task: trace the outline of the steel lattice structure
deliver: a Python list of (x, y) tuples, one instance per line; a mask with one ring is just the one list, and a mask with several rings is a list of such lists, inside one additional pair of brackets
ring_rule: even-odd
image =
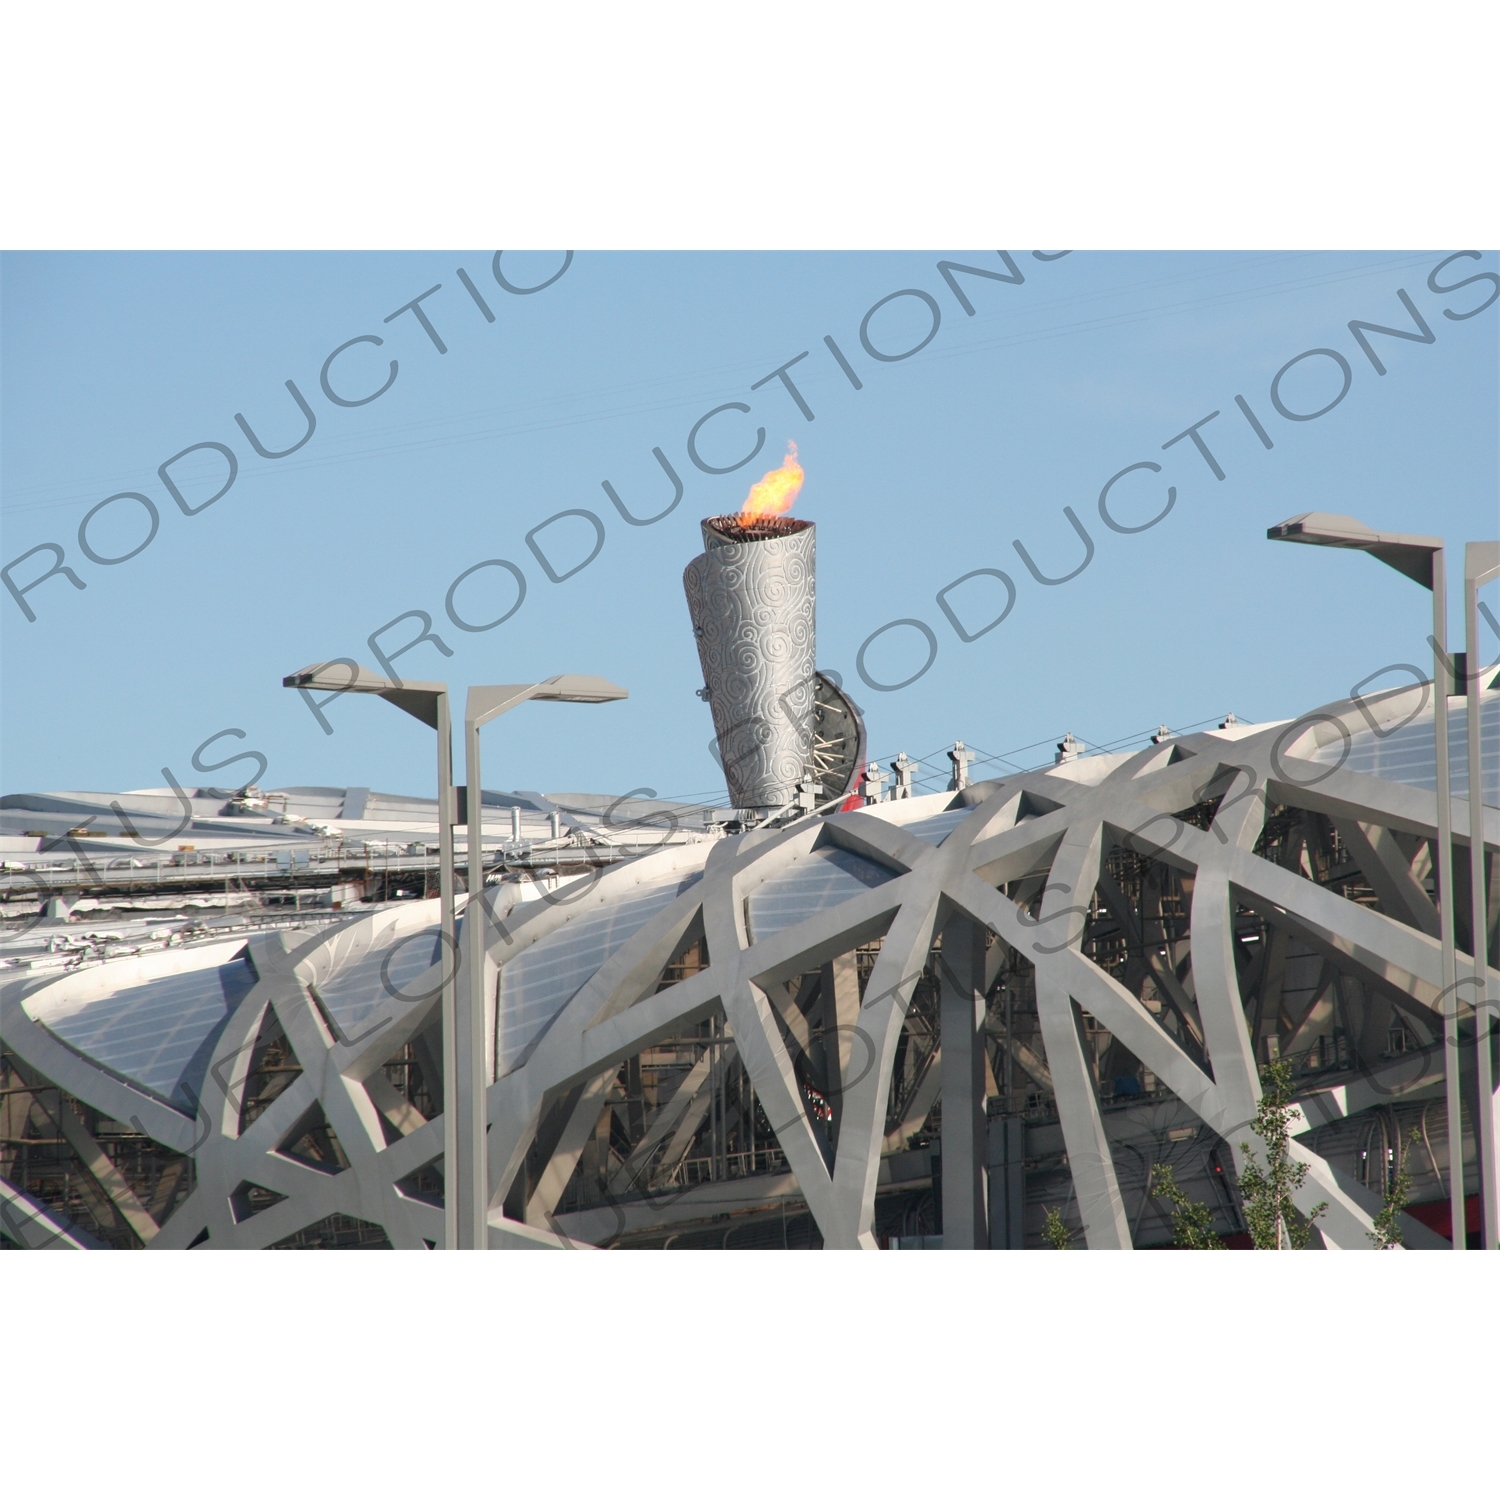
[[(1330, 1248), (1366, 1248), (1380, 1192), (1316, 1148), (1321, 1132), (1428, 1095), (1442, 1075), (1437, 1009), (1442, 991), (1432, 883), (1431, 717), (1422, 688), (1333, 705), (1287, 725), (1235, 726), (943, 793), (660, 850), (516, 907), (503, 886), (485, 897), (492, 1082), (488, 1090), (491, 1243), (496, 1247), (611, 1244), (728, 1214), (804, 1207), (827, 1247), (874, 1247), (878, 1201), (937, 1103), (946, 1244), (995, 1243), (994, 1125), (1001, 1071), (1020, 1070), (1063, 1137), (1071, 1213), (1090, 1248), (1131, 1248), (1143, 1223), (1111, 1124), (1128, 1083), (1240, 1159), (1269, 1043), (1298, 1056), (1302, 1127), (1293, 1150), (1311, 1168), (1297, 1200)], [(9, 1141), (65, 1137), (80, 1180), (73, 1198), (48, 1196), (11, 1169), (4, 1207), (7, 1238), (24, 1245), (99, 1243), (66, 1209), (83, 1189), (117, 1224), (111, 1243), (248, 1249), (295, 1243), (441, 1245), (441, 1088), (436, 1020), (445, 956), (434, 940), (436, 902), (408, 902), (309, 938), (278, 932), (8, 986), (0, 1003)], [(162, 1035), (185, 1027), (178, 1044), (143, 1061), (132, 1030), (155, 1004)], [(157, 1153), (147, 1181), (116, 1147), (124, 1135)], [(1468, 827), (1462, 754), (1455, 753), (1455, 828)], [(1500, 808), (1484, 809), (1488, 858), (1500, 847)], [(1448, 1143), (1428, 1142), (1435, 1176)], [(1411, 1222), (1408, 1244), (1434, 1242)]]

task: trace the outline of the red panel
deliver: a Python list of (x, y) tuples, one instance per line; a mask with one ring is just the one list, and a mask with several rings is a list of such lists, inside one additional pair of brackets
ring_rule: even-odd
[[(1443, 1237), (1452, 1240), (1450, 1201), (1445, 1199), (1410, 1205), (1405, 1211), (1413, 1218)], [(1480, 1234), (1480, 1215), (1478, 1194), (1465, 1197), (1465, 1230), (1471, 1240)]]

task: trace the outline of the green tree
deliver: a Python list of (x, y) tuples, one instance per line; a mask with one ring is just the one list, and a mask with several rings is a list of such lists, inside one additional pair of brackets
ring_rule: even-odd
[(1410, 1200), (1412, 1184), (1407, 1168), (1408, 1148), (1419, 1140), (1419, 1130), (1413, 1125), (1404, 1141), (1397, 1139), (1395, 1170), (1388, 1184), (1382, 1208), (1373, 1221), (1374, 1230), (1366, 1234), (1376, 1248), (1382, 1250), (1405, 1246), (1400, 1222), (1404, 1209)]
[(1043, 1230), (1043, 1237), (1053, 1249), (1062, 1250), (1068, 1249), (1073, 1235), (1064, 1222), (1060, 1213), (1055, 1207), (1049, 1207), (1046, 1212), (1046, 1218)]
[(1305, 1249), (1308, 1243), (1313, 1223), (1327, 1206), (1326, 1201), (1317, 1205), (1304, 1219), (1295, 1208), (1292, 1195), (1303, 1185), (1309, 1170), (1307, 1164), (1292, 1161), (1290, 1149), (1290, 1124), (1294, 1109), (1291, 1064), (1279, 1060), (1261, 1068), (1262, 1097), (1256, 1109), (1253, 1126), (1257, 1142), (1241, 1141), (1246, 1163), (1238, 1174), (1246, 1222), (1255, 1249)]
[(1221, 1250), (1226, 1247), (1211, 1227), (1212, 1214), (1205, 1204), (1192, 1201), (1177, 1183), (1171, 1165), (1157, 1163), (1152, 1169), (1149, 1188), (1151, 1195), (1165, 1199), (1171, 1206), (1174, 1243), (1178, 1248), (1193, 1249)]

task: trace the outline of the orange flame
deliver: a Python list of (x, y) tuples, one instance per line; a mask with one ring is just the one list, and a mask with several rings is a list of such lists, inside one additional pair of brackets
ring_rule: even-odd
[(804, 481), (804, 472), (797, 458), (796, 443), (789, 441), (787, 455), (779, 468), (767, 472), (750, 490), (746, 501), (738, 517), (741, 526), (749, 526), (767, 517), (780, 515), (789, 510), (797, 498)]

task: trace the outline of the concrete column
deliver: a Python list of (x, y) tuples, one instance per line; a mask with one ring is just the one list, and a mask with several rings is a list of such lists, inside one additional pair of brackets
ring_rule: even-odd
[(860, 1002), (856, 954), (851, 951), (835, 958), (822, 967), (822, 997), (824, 1033), (823, 1043), (831, 1103), (835, 1110), (835, 1123), (842, 1123), (846, 1093), (850, 1086), (851, 1060), (856, 1071), (869, 1067), (869, 1043), (862, 1043), (857, 1052), (854, 1045), (860, 1014)]
[(1024, 1249), (1024, 1178), (1026, 1125), (1022, 1119), (1014, 1117), (998, 1117), (989, 1121), (988, 1131), (989, 1153), (989, 1244), (992, 1249)]
[(988, 1158), (984, 1082), (984, 999), (985, 929), (965, 917), (954, 917), (942, 929), (940, 1002), (942, 1109), (942, 1201), (944, 1249), (988, 1249), (989, 1241), (986, 1195)]

